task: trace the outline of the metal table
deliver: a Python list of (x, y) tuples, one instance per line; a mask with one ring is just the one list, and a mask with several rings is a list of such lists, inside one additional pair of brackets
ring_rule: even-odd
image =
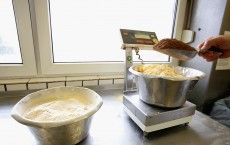
[[(104, 102), (102, 107), (95, 115), (92, 122), (89, 134), (79, 145), (230, 145), (230, 128), (229, 128), (210, 118), (204, 114), (200, 112), (196, 111), (191, 121), (188, 126), (180, 125), (173, 127), (153, 132), (148, 134), (148, 136), (144, 136), (143, 132), (124, 111), (124, 107), (122, 102), (123, 96), (123, 89), (103, 89), (99, 90), (94, 90), (102, 96)], [(37, 144), (35, 140), (30, 132), (27, 127), (23, 125), (18, 123), (10, 117), (10, 112), (13, 106), (22, 97), (4, 97), (0, 96), (0, 145), (35, 145)]]

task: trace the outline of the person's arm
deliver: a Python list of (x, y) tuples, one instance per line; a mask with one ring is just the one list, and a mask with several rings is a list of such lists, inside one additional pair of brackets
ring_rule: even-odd
[(216, 48), (222, 49), (220, 50), (224, 53), (223, 54), (217, 53), (219, 52), (202, 53), (198, 53), (198, 55), (202, 57), (208, 61), (208, 62), (217, 60), (219, 58), (226, 58), (230, 57), (230, 36), (222, 35), (215, 37), (211, 37), (200, 44), (198, 46), (199, 49), (202, 50), (207, 50), (211, 48), (213, 46), (218, 47)]

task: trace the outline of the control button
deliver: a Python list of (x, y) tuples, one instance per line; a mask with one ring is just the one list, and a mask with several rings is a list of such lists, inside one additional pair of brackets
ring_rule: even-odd
[(154, 38), (152, 39), (154, 43), (158, 43), (158, 39), (156, 38)]
[(127, 60), (130, 61), (132, 60), (132, 56), (127, 56)]

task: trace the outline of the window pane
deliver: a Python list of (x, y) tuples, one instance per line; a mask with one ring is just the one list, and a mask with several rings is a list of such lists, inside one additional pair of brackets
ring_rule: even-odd
[[(85, 0), (81, 1), (71, 0), (61, 0), (63, 1), (50, 0), (50, 8), (51, 22), (54, 62), (80, 62), (120, 61), (124, 61), (124, 52), (121, 48), (122, 43), (120, 33), (120, 29), (129, 29), (156, 32), (158, 39), (167, 38), (171, 37), (173, 22), (173, 12), (175, 5), (175, 1), (171, 0), (161, 0), (163, 1), (155, 0), (115, 0), (111, 1), (105, 0)], [(170, 57), (153, 51), (141, 51), (140, 53), (142, 58), (146, 61), (168, 61)], [(137, 58), (133, 59), (137, 61)]]
[(14, 12), (12, 2), (11, 0), (1, 0), (0, 3), (0, 20), (1, 18), (0, 27), (0, 63), (4, 64), (7, 63), (22, 63), (22, 61), (19, 44), (18, 38), (16, 25), (15, 20)]

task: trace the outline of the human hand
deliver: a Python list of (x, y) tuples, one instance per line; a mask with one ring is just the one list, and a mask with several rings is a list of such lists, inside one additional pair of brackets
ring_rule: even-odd
[(226, 58), (230, 57), (230, 36), (222, 35), (219, 36), (215, 37), (211, 37), (200, 44), (198, 46), (199, 49), (202, 50), (208, 50), (213, 46), (214, 46), (220, 49), (223, 53), (215, 52), (199, 53), (197, 54), (202, 57), (208, 61), (208, 62), (217, 60), (219, 58)]

